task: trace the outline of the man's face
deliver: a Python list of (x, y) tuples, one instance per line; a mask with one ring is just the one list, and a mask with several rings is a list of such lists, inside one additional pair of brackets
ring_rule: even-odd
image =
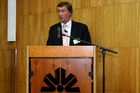
[(57, 8), (59, 19), (64, 23), (66, 23), (70, 20), (71, 14), (65, 6), (61, 7), (59, 7)]

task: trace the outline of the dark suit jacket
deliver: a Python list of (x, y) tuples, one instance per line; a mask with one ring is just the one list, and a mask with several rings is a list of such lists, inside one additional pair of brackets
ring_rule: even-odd
[[(90, 36), (88, 29), (88, 27), (84, 24), (72, 21), (71, 36), (71, 37), (78, 38), (81, 40), (83, 40), (87, 42), (91, 43), (91, 39)], [(60, 22), (50, 27), (49, 35), (46, 45), (60, 45), (61, 47), (62, 43), (62, 31), (58, 32), (58, 28), (61, 28), (61, 23)], [(88, 44), (81, 42), (77, 44), (74, 44), (73, 41), (75, 39), (70, 38), (70, 45), (88, 45)], [(57, 35), (60, 34), (60, 37)]]

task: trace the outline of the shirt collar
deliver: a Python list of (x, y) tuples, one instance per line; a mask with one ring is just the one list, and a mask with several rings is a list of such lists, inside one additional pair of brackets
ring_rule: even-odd
[[(72, 20), (70, 19), (66, 24), (67, 27), (69, 28), (71, 26)], [(62, 28), (64, 24), (62, 21), (61, 24)]]

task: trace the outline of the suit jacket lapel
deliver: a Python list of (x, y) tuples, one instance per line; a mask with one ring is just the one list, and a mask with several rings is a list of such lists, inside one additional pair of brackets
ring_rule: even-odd
[[(56, 38), (59, 40), (57, 40), (59, 45), (62, 45), (62, 30), (61, 23), (59, 23), (57, 27), (57, 29), (60, 28), (60, 38)], [(59, 32), (55, 33), (58, 34), (58, 33)]]
[[(71, 33), (71, 37), (73, 37), (75, 37), (76, 32), (74, 31), (76, 30), (75, 23), (76, 22), (72, 21)], [(73, 40), (72, 38), (70, 40), (70, 45), (74, 45)]]

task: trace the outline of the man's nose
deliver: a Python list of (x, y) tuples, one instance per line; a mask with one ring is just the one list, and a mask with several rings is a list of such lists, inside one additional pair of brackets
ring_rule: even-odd
[(59, 14), (61, 16), (64, 14), (60, 11)]

